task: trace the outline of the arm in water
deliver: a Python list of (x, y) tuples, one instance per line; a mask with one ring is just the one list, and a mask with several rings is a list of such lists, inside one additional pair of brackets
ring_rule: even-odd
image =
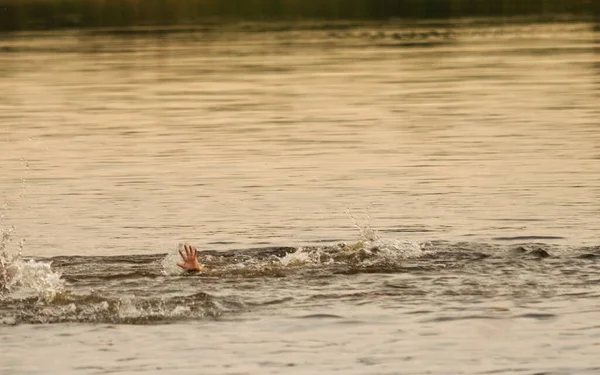
[(198, 272), (202, 271), (203, 267), (199, 262), (197, 256), (197, 249), (191, 246), (186, 244), (184, 246), (185, 254), (180, 248), (179, 253), (183, 261), (176, 264), (183, 269), (187, 271), (194, 272)]

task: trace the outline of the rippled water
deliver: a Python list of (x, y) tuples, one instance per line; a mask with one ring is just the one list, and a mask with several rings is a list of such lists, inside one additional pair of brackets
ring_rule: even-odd
[[(600, 50), (598, 26), (587, 22), (537, 23), (487, 21), (442, 23), (390, 24), (254, 24), (198, 29), (152, 29), (18, 33), (0, 35), (0, 182), (0, 226), (4, 291), (0, 293), (0, 373), (168, 373), (545, 374), (596, 374), (600, 369), (599, 283), (600, 171)], [(182, 275), (174, 264), (181, 241), (198, 245), (206, 271), (199, 275)]]

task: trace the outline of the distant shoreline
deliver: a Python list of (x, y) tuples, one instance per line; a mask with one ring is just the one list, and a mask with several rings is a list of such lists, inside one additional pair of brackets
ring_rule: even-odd
[(600, 19), (600, 2), (587, 0), (390, 0), (205, 0), (0, 0), (0, 31), (37, 30), (76, 28), (155, 26), (194, 25), (209, 22), (254, 21), (296, 21), (308, 19), (317, 20), (375, 20), (400, 19), (445, 19), (461, 17), (502, 17), (527, 16), (550, 17), (554, 15), (567, 15)]

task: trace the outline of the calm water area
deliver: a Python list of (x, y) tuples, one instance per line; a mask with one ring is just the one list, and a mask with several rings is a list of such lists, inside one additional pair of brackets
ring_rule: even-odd
[[(465, 19), (440, 22), (360, 22), (244, 23), (218, 26), (13, 32), (0, 35), (0, 246), (18, 273), (0, 295), (0, 374), (587, 374), (600, 372), (600, 25), (584, 20), (533, 22), (522, 19)], [(181, 274), (175, 264), (180, 243), (196, 245), (207, 270), (199, 275)]]

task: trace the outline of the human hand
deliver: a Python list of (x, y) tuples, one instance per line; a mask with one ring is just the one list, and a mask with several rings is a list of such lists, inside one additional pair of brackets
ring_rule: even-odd
[(199, 272), (203, 269), (197, 258), (197, 249), (189, 245), (185, 244), (184, 246), (185, 254), (182, 250), (178, 250), (183, 262), (178, 262), (176, 265), (187, 271)]

